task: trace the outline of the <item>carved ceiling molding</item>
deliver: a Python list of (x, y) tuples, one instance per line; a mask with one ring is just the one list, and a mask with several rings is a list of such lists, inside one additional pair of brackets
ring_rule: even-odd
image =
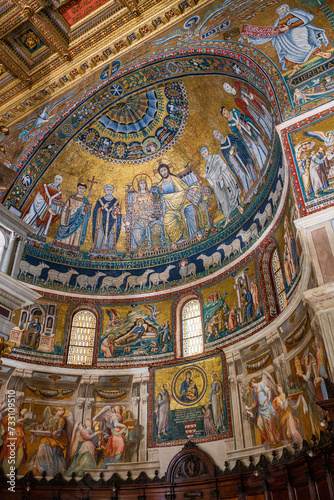
[[(64, 91), (64, 86), (69, 87), (75, 82), (76, 84), (105, 65), (107, 59), (112, 60), (125, 55), (143, 43), (143, 37), (147, 42), (166, 29), (166, 24), (171, 27), (179, 21), (182, 16), (189, 15), (198, 8), (199, 1), (202, 8), (211, 0), (187, 0), (183, 2), (156, 0), (145, 0), (137, 5), (135, 1), (122, 0), (122, 8), (108, 16), (108, 1), (105, 8), (100, 7), (75, 25), (77, 33), (72, 39), (73, 28), (61, 17), (57, 10), (53, 10), (48, 7), (43, 10), (43, 2), (34, 1), (28, 5), (24, 0), (15, 0), (14, 4), (3, 13), (0, 28), (0, 63), (4, 70), (0, 71), (0, 103), (2, 110), (0, 117), (0, 123), (11, 123), (20, 119), (56, 95)], [(99, 20), (95, 19), (99, 13)]]

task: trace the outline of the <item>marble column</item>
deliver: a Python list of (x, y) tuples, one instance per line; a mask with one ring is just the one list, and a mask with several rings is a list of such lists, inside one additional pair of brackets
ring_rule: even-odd
[(7, 249), (5, 250), (5, 254), (3, 258), (1, 267), (1, 271), (7, 274), (9, 274), (10, 265), (12, 260), (12, 256), (15, 242), (17, 236), (15, 232), (10, 233), (10, 237)]
[(240, 449), (244, 447), (243, 433), (242, 412), (240, 406), (239, 393), (237, 379), (233, 357), (227, 358), (228, 368), (228, 377), (230, 388), (230, 395), (231, 409), (233, 421), (233, 428), (235, 443), (235, 448)]
[(247, 416), (245, 405), (242, 400), (242, 396), (243, 388), (245, 384), (245, 375), (237, 375), (238, 392), (240, 404), (240, 414), (242, 419), (242, 423), (244, 442), (244, 447), (247, 448), (254, 446), (253, 437), (251, 426), (251, 424)]
[(15, 254), (15, 257), (11, 272), (11, 277), (16, 278), (17, 278), (19, 270), (19, 268), (23, 253), (24, 250), (25, 240), (23, 237), (19, 237)]
[[(143, 373), (141, 378), (140, 391), (140, 406), (139, 410), (140, 414), (140, 420), (139, 418), (140, 423), (147, 432), (148, 428), (148, 391), (149, 373)], [(139, 452), (139, 461), (147, 461), (147, 435), (140, 441)]]

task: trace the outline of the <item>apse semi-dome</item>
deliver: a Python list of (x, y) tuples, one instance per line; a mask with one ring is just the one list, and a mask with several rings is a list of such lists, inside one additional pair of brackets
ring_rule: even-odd
[(275, 132), (275, 103), (270, 85), (245, 61), (234, 62), (231, 58), (208, 54), (192, 54), (168, 62), (166, 55), (152, 64), (144, 64), (103, 84), (79, 102), (71, 105), (26, 156), (23, 169), (6, 197), (5, 205), (19, 211), (23, 220), (33, 227), (20, 268), (19, 279), (36, 287), (83, 294), (123, 296), (129, 294), (154, 293), (202, 280), (238, 259), (262, 238), (273, 220), (283, 193), (284, 180), (281, 151)]

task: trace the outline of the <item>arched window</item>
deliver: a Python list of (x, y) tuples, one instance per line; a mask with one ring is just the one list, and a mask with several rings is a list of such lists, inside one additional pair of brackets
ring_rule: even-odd
[(197, 354), (202, 353), (204, 349), (202, 318), (200, 301), (197, 299), (192, 299), (186, 303), (182, 309), (182, 346), (183, 356), (191, 356)]
[(96, 326), (96, 315), (87, 310), (82, 310), (73, 315), (72, 322), (70, 340), (67, 359), (67, 363), (69, 364), (92, 365)]
[(271, 262), (271, 269), (273, 280), (275, 286), (277, 301), (279, 309), (279, 312), (282, 312), (286, 308), (287, 304), (287, 300), (282, 271), (281, 267), (278, 252), (276, 247), (272, 253)]

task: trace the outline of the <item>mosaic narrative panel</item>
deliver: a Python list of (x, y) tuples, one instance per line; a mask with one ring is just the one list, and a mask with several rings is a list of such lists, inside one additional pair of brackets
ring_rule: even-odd
[(332, 107), (295, 123), (286, 128), (282, 133), (284, 140), (285, 149), (294, 186), (295, 195), (300, 215), (306, 215), (326, 207), (333, 205), (334, 181), (334, 143), (333, 120), (333, 107)]
[(151, 372), (150, 381), (149, 424), (149, 443), (150, 447), (181, 445), (190, 439), (195, 442), (203, 442), (232, 437), (232, 431), (227, 373), (227, 369), (223, 354), (209, 357), (204, 360), (197, 360), (191, 363), (174, 365), (170, 367), (156, 368)]

